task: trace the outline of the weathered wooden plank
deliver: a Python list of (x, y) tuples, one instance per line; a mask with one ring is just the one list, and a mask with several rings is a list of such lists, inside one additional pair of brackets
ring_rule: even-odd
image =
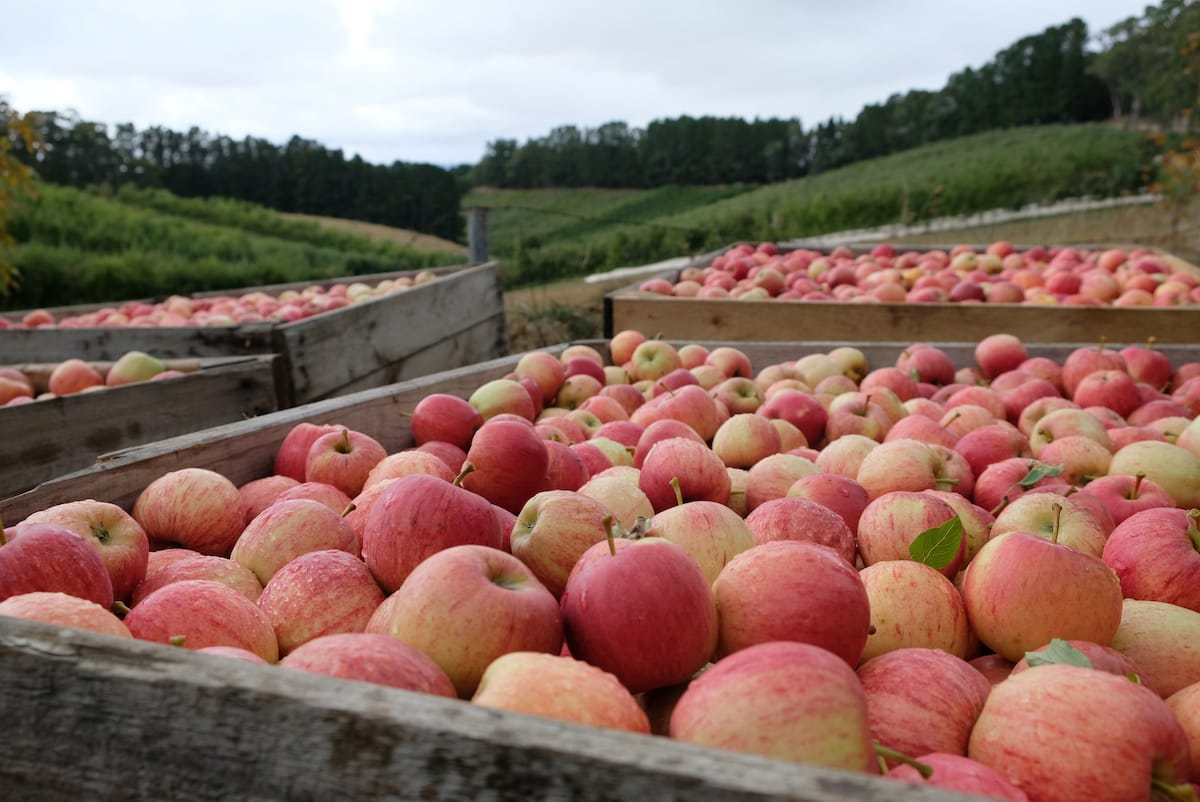
[[(297, 402), (320, 399), (339, 393), (363, 377), (374, 374), (381, 368), (399, 362), (413, 353), (502, 312), (503, 304), (498, 273), (494, 270), (468, 269), (443, 277), (437, 281), (403, 293), (358, 304), (352, 317), (337, 314), (321, 315), (278, 328), (276, 350), (286, 356), (290, 372), (293, 396)], [(473, 362), (507, 353), (507, 344), (498, 352), (494, 348), (483, 354), (467, 354)]]
[(278, 410), (273, 355), (205, 360), (206, 367), (175, 379), (133, 384), (0, 409), (0, 438), (5, 444), (6, 458), (0, 462), (0, 495), (8, 497), (42, 482), (91, 465), (100, 454)]
[(1153, 336), (1161, 343), (1200, 343), (1200, 308), (1176, 307), (1166, 308), (1059, 306), (1050, 307), (1003, 304), (865, 304), (830, 302), (769, 301), (679, 298), (625, 290), (610, 294), (611, 312), (606, 336), (624, 329), (636, 329), (674, 339), (700, 339), (734, 341), (799, 341), (814, 340), (938, 342), (976, 340), (1001, 331), (1014, 334), (1027, 343), (1071, 343), (1096, 342), (1103, 336), (1111, 342), (1143, 342)]
[(0, 765), (0, 783), (6, 798), (37, 802), (67, 799), (175, 800), (182, 802), (217, 800), (471, 800), (482, 802), (545, 800), (741, 801), (786, 799), (798, 802), (966, 802), (973, 798), (851, 773), (828, 770), (694, 746), (655, 736), (636, 735), (481, 708), (469, 703), (190, 652), (176, 648), (0, 617), (0, 719), (5, 722), (5, 753)]

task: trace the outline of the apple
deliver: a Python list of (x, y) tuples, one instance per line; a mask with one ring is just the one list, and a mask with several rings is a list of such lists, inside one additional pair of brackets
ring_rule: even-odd
[(378, 441), (366, 434), (343, 427), (338, 431), (325, 433), (313, 441), (305, 462), (305, 482), (320, 482), (332, 485), (351, 497), (361, 492), (368, 476), (373, 468), (387, 456), (387, 451)]
[(1067, 487), (1067, 483), (1044, 464), (1032, 459), (1016, 457), (1001, 460), (986, 467), (976, 479), (973, 495), (973, 503), (995, 514), (1014, 500), (1030, 492), (1038, 489)]
[(1041, 462), (1064, 467), (1061, 475), (1064, 481), (1071, 485), (1083, 486), (1095, 478), (1107, 475), (1113, 452), (1092, 438), (1076, 435), (1056, 439), (1041, 448), (1038, 457)]
[(781, 439), (778, 431), (766, 417), (753, 413), (739, 413), (733, 415), (720, 426), (714, 436), (711, 448), (727, 467), (749, 468), (764, 458), (781, 451)]
[(1071, 398), (1076, 403), (1085, 408), (1093, 405), (1106, 407), (1125, 418), (1142, 404), (1134, 379), (1125, 370), (1098, 370), (1086, 375), (1079, 379)]
[[(812, 394), (796, 391), (785, 391), (773, 395), (758, 407), (757, 412), (770, 419), (778, 419), (786, 421), (797, 427), (804, 435), (808, 443), (816, 444), (826, 439), (826, 428), (829, 418), (829, 413)], [(846, 419), (842, 428), (848, 431), (852, 429), (850, 419)], [(870, 420), (882, 427), (877, 414)]]
[(89, 499), (57, 504), (29, 515), (24, 522), (50, 524), (64, 527), (84, 537), (96, 550), (106, 568), (111, 580), (114, 599), (128, 601), (133, 589), (145, 577), (149, 548), (148, 539), (142, 528), (131, 515), (118, 506), (110, 503)]
[(1200, 782), (1200, 683), (1196, 683), (1178, 691), (1166, 699), (1167, 704), (1175, 714), (1177, 719), (1184, 728), (1190, 745), (1191, 761), (1191, 774), (1190, 779), (1194, 785)]
[(354, 555), (339, 549), (310, 551), (299, 555), (278, 569), (266, 584), (256, 603), (270, 621), (274, 629), (281, 655), (286, 655), (304, 643), (327, 634), (363, 631), (370, 617), (383, 601), (385, 597), (366, 565)]
[(516, 514), (541, 487), (549, 464), (549, 459), (544, 443), (533, 428), (516, 421), (499, 420), (487, 423), (477, 432), (468, 451), (468, 463), (473, 469), (463, 479), (463, 487)]
[(910, 559), (878, 562), (862, 569), (859, 573), (868, 594), (871, 617), (871, 630), (860, 661), (864, 662), (885, 653), (902, 648), (917, 647), (939, 649), (964, 659), (968, 656), (970, 641), (967, 612), (960, 592), (949, 579), (932, 567)]
[(889, 492), (898, 491), (918, 491), (928, 489), (950, 490), (954, 486), (946, 471), (945, 458), (931, 446), (918, 440), (904, 439), (882, 443), (865, 455), (855, 478), (873, 500)]
[(291, 477), (277, 474), (249, 481), (238, 487), (238, 491), (245, 511), (245, 518), (246, 524), (268, 506), (276, 501), (281, 493), (299, 485), (299, 481)]
[(1126, 371), (1126, 364), (1119, 351), (1108, 349), (1102, 341), (1097, 348), (1085, 347), (1075, 348), (1062, 363), (1062, 376), (1063, 388), (1068, 397), (1073, 397), (1078, 384), (1091, 373), (1103, 370), (1115, 370)]
[(649, 520), (655, 513), (648, 499), (638, 486), (637, 478), (639, 473), (636, 469), (628, 468), (633, 472), (631, 477), (624, 477), (610, 469), (605, 469), (594, 475), (578, 489), (578, 492), (599, 502), (613, 514), (615, 522), (627, 530), (634, 527), (639, 517)]
[(1111, 641), (1111, 646), (1131, 658), (1139, 669), (1139, 675), (1148, 686), (1166, 698), (1186, 687), (1200, 681), (1200, 612), (1165, 602), (1125, 599), (1119, 628)]
[(822, 472), (803, 476), (796, 480), (788, 489), (787, 496), (803, 498), (817, 503), (837, 513), (846, 524), (851, 533), (857, 532), (858, 524), (863, 511), (869, 502), (866, 490), (855, 480), (839, 474)]
[(454, 481), (456, 474), (442, 459), (430, 452), (410, 449), (388, 455), (378, 462), (369, 472), (360, 492), (364, 492), (384, 480), (414, 473), (424, 473), (440, 478), (448, 482)]
[[(894, 420), (874, 398), (883, 394), (881, 389), (874, 397), (861, 393), (850, 393), (838, 396), (831, 401), (824, 427), (824, 442), (831, 442), (851, 434), (861, 435), (881, 443)], [(809, 442), (822, 442), (819, 438)]]
[(93, 601), (57, 591), (35, 591), (10, 596), (0, 601), (0, 615), (67, 627), (88, 630), (117, 637), (132, 638), (131, 633), (121, 620), (112, 612)]
[(1037, 421), (1029, 433), (1030, 450), (1035, 458), (1040, 458), (1041, 450), (1055, 440), (1070, 436), (1080, 436), (1093, 439), (1107, 450), (1111, 450), (1111, 441), (1103, 424), (1095, 417), (1083, 409), (1067, 409), (1054, 410)]
[[(251, 601), (257, 601), (262, 591), (262, 585), (252, 571), (230, 559), (214, 555), (204, 555), (188, 549), (170, 549), (150, 553), (146, 577), (134, 587), (131, 596), (131, 604), (135, 606), (156, 590), (170, 583), (186, 580), (208, 580), (225, 584)], [(157, 559), (163, 555), (172, 555), (165, 559)]]
[(918, 396), (918, 382), (912, 374), (895, 367), (880, 367), (871, 371), (864, 376), (857, 389), (865, 393), (869, 393), (880, 388), (886, 388), (891, 390), (903, 401), (907, 401)]
[(89, 387), (106, 385), (104, 376), (92, 365), (78, 358), (71, 358), (61, 362), (53, 368), (48, 379), (48, 390), (58, 396), (63, 396), (79, 392)]
[(1030, 650), (1042, 646), (1054, 638), (1089, 640), (1109, 646), (1121, 620), (1121, 588), (1115, 574), (1097, 557), (1027, 532), (1011, 532), (992, 537), (967, 566), (962, 583), (962, 593), (973, 632), (985, 646), (1015, 662)]
[(520, 382), (512, 379), (501, 378), (486, 382), (474, 390), (467, 399), (468, 404), (476, 409), (484, 422), (497, 415), (504, 413), (513, 414), (530, 422), (535, 418), (537, 410), (529, 392)]
[(720, 613), (718, 655), (727, 655), (756, 644), (772, 641), (795, 641), (820, 646), (839, 656), (852, 667), (857, 664), (868, 636), (870, 617), (866, 590), (854, 567), (831, 549), (812, 542), (793, 540), (781, 540), (759, 544), (734, 556), (719, 574), (712, 586)]
[(346, 520), (323, 504), (314, 500), (299, 499), (276, 502), (261, 513), (246, 526), (231, 550), (230, 558), (253, 572), (264, 587), (274, 574), (287, 563), (302, 554), (329, 549), (337, 549), (358, 557), (361, 552), (360, 536)]
[(1005, 778), (1001, 772), (979, 762), (958, 754), (940, 753), (931, 753), (915, 756), (917, 762), (933, 772), (925, 779), (918, 770), (909, 764), (900, 764), (883, 775), (889, 779), (917, 785), (926, 785), (970, 795), (974, 797), (1028, 802), (1029, 797)]
[(487, 666), (500, 655), (518, 651), (534, 651), (558, 654), (563, 644), (563, 615), (555, 598), (520, 559), (497, 549), (479, 545), (460, 545), (437, 551), (416, 567), (399, 588), (381, 604), (368, 621), (365, 631), (393, 636), (427, 654), (448, 674), (460, 698), (471, 698)]
[(986, 336), (976, 344), (974, 351), (975, 360), (982, 372), (984, 377), (990, 380), (1008, 371), (1016, 369), (1028, 358), (1028, 352), (1023, 342), (1015, 335), (1003, 333)]
[(577, 409), (587, 400), (600, 394), (606, 384), (594, 376), (586, 373), (577, 373), (566, 377), (560, 387), (555, 399), (555, 405), (568, 411)]
[(703, 500), (689, 502), (662, 510), (651, 517), (645, 526), (644, 537), (660, 537), (675, 543), (685, 549), (698, 563), (707, 580), (712, 584), (732, 558), (756, 545), (750, 530), (743, 518), (727, 506), (716, 502)]
[(703, 500), (728, 503), (731, 488), (730, 479), (720, 458), (703, 443), (686, 437), (674, 437), (656, 442), (646, 455), (640, 469), (638, 486), (647, 496), (656, 512), (686, 501)]
[(939, 348), (926, 344), (913, 344), (898, 356), (895, 366), (907, 372), (915, 372), (918, 381), (931, 383), (937, 385), (945, 385), (953, 382), (955, 367), (948, 355)]
[(581, 492), (552, 490), (536, 493), (521, 509), (510, 537), (510, 550), (555, 598), (561, 597), (570, 571), (584, 551), (594, 544), (607, 540), (612, 513), (603, 503)]
[(992, 538), (1008, 532), (1024, 532), (1051, 540), (1098, 558), (1102, 555), (1109, 532), (1103, 521), (1079, 501), (1079, 494), (1064, 497), (1052, 492), (1031, 492), (1013, 500), (997, 514), (991, 529)]
[(1119, 474), (1099, 477), (1088, 483), (1086, 492), (1099, 498), (1109, 512), (1117, 526), (1132, 516), (1143, 511), (1160, 507), (1174, 507), (1174, 500), (1165, 489), (1145, 478), (1144, 474), (1133, 476)]
[(237, 487), (226, 477), (214, 471), (200, 468), (183, 468), (165, 473), (146, 486), (135, 500), (132, 515), (151, 542), (175, 543), (205, 554), (227, 555), (244, 527), (245, 513)]
[(868, 720), (872, 738), (888, 748), (909, 756), (937, 752), (965, 756), (971, 730), (984, 706), (992, 686), (979, 672), (964, 660), (937, 649), (921, 648), (902, 648), (877, 656), (858, 667), (857, 672), (866, 695)]
[[(1016, 674), (993, 688), (971, 734), (967, 755), (1001, 772), (1035, 802), (1070, 799), (1117, 800), (1148, 799), (1170, 786), (1181, 786), (1188, 778), (1188, 746), (1186, 734), (1169, 707), (1151, 691), (1120, 676), (1071, 665), (1055, 664)], [(1049, 745), (1071, 743), (1077, 759), (1067, 759)]]
[[(419, 446), (430, 441), (440, 441), (452, 443), (462, 449), (467, 449), (475, 432), (483, 424), (483, 417), (478, 408), (466, 400), (446, 393), (432, 393), (422, 398), (411, 412), (411, 427), (414, 443)], [(559, 361), (551, 356), (551, 360), (557, 365)]]
[[(938, 496), (928, 492), (892, 491), (879, 496), (870, 502), (861, 515), (856, 532), (859, 553), (865, 565), (887, 560), (910, 559), (910, 545), (920, 535), (927, 530), (941, 526), (957, 516), (956, 510)], [(966, 541), (964, 537), (960, 542), (957, 556), (941, 572), (952, 579), (964, 561)]]
[(1167, 442), (1149, 441), (1139, 441), (1128, 444), (1114, 453), (1109, 468), (1109, 475), (1126, 475), (1135, 476), (1141, 474), (1167, 491), (1176, 505), (1182, 508), (1200, 507), (1200, 457), (1181, 447)]
[(647, 380), (654, 381), (682, 366), (676, 347), (665, 341), (659, 340), (646, 340), (636, 346), (630, 358), (631, 374), (635, 380)]
[(697, 385), (689, 385), (680, 388), (674, 392), (660, 396), (636, 410), (630, 419), (645, 426), (657, 419), (666, 418), (680, 421), (693, 428), (703, 441), (711, 442), (717, 430), (727, 417), (723, 407), (704, 390)]
[(449, 698), (457, 697), (453, 684), (442, 669), (431, 659), (415, 647), (387, 635), (367, 633), (336, 633), (312, 639), (290, 653), (279, 663), (280, 667), (349, 680), (366, 682)]
[(781, 540), (806, 541), (829, 547), (849, 564), (856, 564), (856, 546), (854, 534), (838, 514), (816, 502), (795, 495), (766, 501), (756, 507), (747, 515), (745, 522), (756, 545)]
[(226, 585), (213, 581), (197, 579), (174, 582), (161, 587), (138, 602), (125, 617), (124, 621), (134, 638), (166, 644), (173, 643), (191, 649), (220, 645), (241, 647), (272, 663), (278, 660), (278, 644), (271, 622), (255, 603)]
[(1125, 598), (1166, 602), (1200, 612), (1200, 586), (1192, 580), (1200, 566), (1200, 529), (1197, 525), (1200, 510), (1183, 511), (1166, 505), (1134, 513), (1114, 529), (1103, 548), (1103, 560), (1117, 573)]
[(786, 497), (791, 486), (802, 477), (818, 473), (820, 470), (812, 460), (795, 454), (775, 454), (762, 459), (749, 469), (746, 499), (747, 507), (751, 511), (768, 501)]
[(765, 401), (764, 391), (754, 380), (744, 377), (736, 376), (722, 380), (709, 391), (711, 396), (725, 406), (731, 414), (752, 413), (759, 409)]
[(835, 473), (857, 480), (857, 474), (866, 455), (880, 443), (863, 435), (849, 434), (833, 440), (821, 450), (814, 462), (822, 472)]
[(615, 675), (633, 694), (686, 681), (712, 658), (718, 641), (718, 614), (710, 584), (696, 560), (681, 547), (662, 538), (642, 538), (617, 549), (613, 540), (595, 545), (582, 555), (569, 577), (561, 602), (566, 639), (570, 654)]
[(50, 523), (24, 522), (6, 530), (0, 527), (0, 600), (31, 592), (60, 592), (94, 602), (107, 609), (112, 607), (114, 600), (112, 584), (108, 569), (90, 538), (64, 526)]
[(867, 723), (866, 697), (854, 671), (839, 656), (812, 644), (781, 641), (764, 643), (742, 649), (722, 659), (690, 683), (671, 712), (669, 736), (680, 741), (812, 765), (865, 773), (878, 773)]
[(107, 372), (105, 379), (105, 384), (110, 387), (148, 380), (166, 369), (164, 363), (159, 359), (141, 351), (134, 350), (125, 353), (114, 362)]
[[(1136, 678), (1140, 684), (1146, 684), (1142, 679), (1140, 670), (1134, 661), (1126, 655), (1110, 647), (1084, 640), (1066, 640), (1062, 641), (1087, 659), (1093, 669), (1104, 671), (1131, 679)], [(1029, 652), (1011, 667), (1010, 675), (1022, 672), (1030, 669), (1029, 654), (1042, 654), (1054, 648), (1061, 641), (1053, 641)]]
[(514, 369), (515, 374), (532, 377), (538, 385), (541, 392), (541, 400), (544, 405), (550, 404), (557, 394), (565, 375), (565, 365), (558, 357), (546, 351), (536, 350), (527, 352), (520, 357)]
[(636, 348), (648, 339), (643, 332), (633, 329), (627, 329), (616, 333), (609, 339), (609, 351), (613, 363), (618, 365), (626, 363), (631, 359)]

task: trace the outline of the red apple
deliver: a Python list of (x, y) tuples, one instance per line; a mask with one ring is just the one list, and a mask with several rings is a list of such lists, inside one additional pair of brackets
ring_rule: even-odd
[[(468, 448), (473, 435), (483, 422), (483, 417), (477, 408), (463, 398), (443, 393), (435, 393), (426, 396), (418, 403), (411, 414), (411, 426), (414, 443), (419, 446), (430, 441), (440, 441), (452, 443), (462, 449)], [(557, 365), (559, 360), (549, 357)]]
[(132, 638), (129, 630), (114, 613), (93, 601), (60, 592), (46, 591), (36, 591), (10, 596), (0, 601), (0, 615), (67, 627), (88, 630), (117, 637)]
[(220, 645), (243, 648), (272, 663), (278, 661), (278, 645), (271, 621), (249, 599), (226, 585), (208, 580), (183, 580), (165, 585), (142, 599), (126, 616), (124, 622), (135, 638), (167, 644), (172, 643), (191, 649)]
[(445, 673), (435, 662), (416, 648), (388, 635), (368, 633), (338, 633), (319, 637), (305, 643), (289, 654), (280, 663), (281, 667), (334, 677), (340, 679), (367, 682), (449, 698), (456, 697), (455, 688)]
[(468, 452), (468, 463), (474, 468), (463, 480), (463, 487), (514, 513), (518, 513), (528, 499), (534, 495), (542, 485), (550, 461), (544, 443), (533, 428), (518, 422), (501, 420), (486, 423), (477, 433)]
[(245, 512), (236, 486), (225, 476), (207, 469), (185, 468), (167, 472), (142, 489), (134, 504), (132, 514), (151, 542), (175, 543), (205, 554), (227, 555), (244, 527)]

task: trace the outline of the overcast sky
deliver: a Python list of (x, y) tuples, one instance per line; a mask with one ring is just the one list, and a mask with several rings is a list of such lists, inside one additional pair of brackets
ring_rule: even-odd
[(561, 123), (592, 127), (617, 119), (641, 127), (653, 119), (683, 115), (799, 118), (807, 129), (835, 115), (851, 119), (865, 105), (911, 89), (941, 89), (950, 73), (983, 64), (1018, 39), (1080, 16), (1093, 34), (1126, 17), (1143, 15), (1145, 0), (607, 0), (589, 3), (543, 0), (124, 0), (44, 3), (0, 0), (5, 35), (0, 53), (0, 91), (18, 111), (75, 109), (85, 120), (187, 129), (193, 126), (238, 138), (251, 134), (282, 144), (294, 133), (372, 162), (425, 161), (446, 165), (478, 162), (490, 140), (542, 136)]

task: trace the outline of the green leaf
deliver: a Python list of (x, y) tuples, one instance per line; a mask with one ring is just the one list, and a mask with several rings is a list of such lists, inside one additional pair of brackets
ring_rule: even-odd
[(1093, 668), (1093, 664), (1089, 658), (1064, 640), (1055, 638), (1045, 650), (1026, 652), (1025, 656), (1029, 667), (1054, 664), (1064, 664), (1087, 668)]
[(942, 525), (924, 531), (911, 542), (909, 552), (912, 559), (930, 566), (939, 571), (951, 564), (959, 552), (963, 536), (963, 527), (959, 516), (955, 516)]
[(1050, 465), (1034, 460), (1028, 473), (1017, 483), (1024, 488), (1029, 488), (1035, 485), (1044, 478), (1059, 476), (1064, 470), (1065, 465)]

